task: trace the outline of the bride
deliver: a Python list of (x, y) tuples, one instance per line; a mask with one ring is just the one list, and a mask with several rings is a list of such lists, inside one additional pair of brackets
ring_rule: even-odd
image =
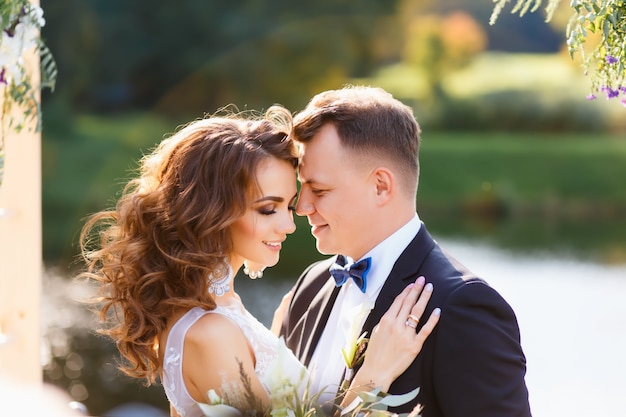
[[(204, 415), (200, 405), (212, 402), (214, 393), (244, 411), (249, 405), (248, 398), (258, 399), (258, 410), (271, 408), (272, 379), (277, 372), (302, 390), (308, 373), (277, 336), (277, 325), (268, 330), (247, 311), (235, 290), (233, 279), (241, 268), (251, 279), (262, 276), (263, 268), (277, 264), (283, 242), (295, 229), (293, 214), (297, 191), (295, 171), (298, 163), (297, 148), (289, 137), (291, 117), (287, 109), (274, 105), (263, 117), (253, 118), (229, 114), (215, 116), (192, 122), (162, 142), (142, 160), (138, 176), (127, 183), (115, 208), (92, 214), (81, 232), (81, 249), (87, 268), (80, 276), (99, 283), (99, 315), (104, 325), (102, 331), (115, 341), (123, 360), (119, 368), (128, 375), (145, 380), (148, 386), (160, 380), (170, 403), (171, 416), (195, 417)], [(345, 406), (361, 391), (378, 387), (384, 391), (413, 360), (439, 318), (434, 314), (418, 334), (406, 319), (409, 314), (421, 317), (431, 292), (422, 278), (401, 293), (372, 334), (364, 361), (340, 403)], [(286, 294), (274, 315), (274, 323), (280, 323), (290, 294)]]

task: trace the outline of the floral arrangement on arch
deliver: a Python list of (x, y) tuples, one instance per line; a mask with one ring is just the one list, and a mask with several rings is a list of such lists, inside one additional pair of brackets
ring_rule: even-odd
[[(618, 99), (621, 104), (626, 107), (626, 0), (571, 0), (570, 6), (574, 10), (566, 29), (568, 51), (572, 60), (577, 53), (581, 55), (585, 76), (592, 69), (591, 93), (586, 98), (590, 100), (596, 99), (599, 93), (603, 93), (607, 99)], [(511, 13), (518, 13), (521, 17), (529, 11), (534, 13), (541, 5), (543, 0), (516, 0), (516, 4), (512, 8)], [(494, 0), (495, 6), (490, 21), (493, 25), (509, 0)], [(561, 0), (549, 0), (546, 9), (546, 21), (550, 21)], [(589, 47), (587, 43), (592, 34), (597, 34), (601, 37), (598, 43)]]
[[(4, 97), (2, 116), (3, 121), (8, 109), (14, 104), (24, 107), (24, 120), (9, 120), (9, 127), (18, 131), (23, 128), (25, 119), (36, 117), (37, 121), (37, 129), (41, 129), (40, 116), (40, 105), (35, 94), (39, 90), (46, 87), (54, 90), (57, 73), (56, 64), (50, 51), (40, 37), (40, 30), (45, 24), (41, 7), (33, 4), (28, 0), (3, 0), (0, 6), (0, 25), (1, 29), (0, 48), (0, 87), (3, 91)], [(41, 82), (39, 86), (32, 85), (23, 57), (25, 53), (34, 49), (38, 48), (41, 60)]]
[[(53, 91), (57, 74), (56, 65), (51, 52), (40, 38), (40, 30), (45, 24), (42, 9), (28, 0), (0, 0), (0, 92), (3, 96), (2, 105), (0, 112), (0, 127), (3, 134), (10, 128), (18, 132), (23, 129), (29, 119), (36, 118), (36, 131), (41, 130), (41, 107), (36, 93), (41, 89), (47, 87)], [(41, 61), (41, 82), (39, 86), (32, 85), (31, 79), (24, 61), (24, 54), (34, 48), (38, 49)], [(12, 105), (18, 105), (23, 111), (19, 119), (14, 119), (9, 116)], [(4, 153), (2, 137), (0, 137), (0, 184), (2, 179), (4, 160)]]

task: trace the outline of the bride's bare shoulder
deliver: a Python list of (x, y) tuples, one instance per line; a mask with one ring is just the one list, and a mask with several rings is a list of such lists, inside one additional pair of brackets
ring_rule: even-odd
[(221, 352), (226, 353), (239, 353), (248, 351), (248, 342), (238, 325), (226, 317), (220, 314), (205, 314), (196, 321), (189, 329), (185, 337), (185, 351), (198, 349), (199, 353), (206, 354), (210, 352), (217, 354)]
[[(185, 337), (184, 346), (183, 374), (187, 388), (192, 397), (198, 401), (208, 402), (207, 391), (213, 389), (221, 395), (224, 381), (240, 381), (242, 369), (247, 376), (254, 376), (255, 362), (254, 356), (247, 340), (237, 325), (229, 319), (219, 314), (206, 314), (197, 320), (189, 329)], [(254, 381), (253, 385), (259, 385)]]

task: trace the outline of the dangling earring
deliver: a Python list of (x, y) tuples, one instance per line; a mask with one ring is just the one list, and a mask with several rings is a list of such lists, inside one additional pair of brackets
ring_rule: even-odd
[(209, 281), (210, 283), (208, 289), (209, 293), (219, 297), (230, 291), (231, 287), (232, 275), (232, 270), (229, 265), (225, 273), (222, 277), (215, 277), (211, 275), (209, 277)]
[(247, 275), (252, 279), (262, 278), (265, 267), (258, 264), (255, 264), (246, 260), (245, 262), (244, 260), (244, 265), (243, 272)]

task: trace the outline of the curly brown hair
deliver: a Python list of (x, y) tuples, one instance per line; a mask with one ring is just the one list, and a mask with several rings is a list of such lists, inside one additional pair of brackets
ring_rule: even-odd
[(221, 277), (229, 271), (227, 261), (232, 249), (229, 226), (244, 214), (252, 197), (259, 190), (254, 173), (262, 161), (272, 157), (290, 162), (295, 169), (297, 165), (297, 149), (289, 134), (291, 127), (291, 114), (282, 106), (272, 106), (263, 117), (230, 113), (193, 121), (162, 142), (148, 155), (141, 159), (138, 176), (127, 183), (115, 208), (93, 214), (84, 225), (80, 237), (81, 253), (88, 268), (78, 276), (98, 282), (100, 290), (97, 298), (99, 318), (106, 325), (99, 331), (114, 339), (123, 359), (119, 369), (132, 377), (145, 378), (147, 385), (155, 383), (160, 368), (157, 347), (160, 334), (166, 329), (167, 321), (175, 312), (198, 306), (205, 309), (215, 309), (215, 303), (208, 291), (211, 277)]

